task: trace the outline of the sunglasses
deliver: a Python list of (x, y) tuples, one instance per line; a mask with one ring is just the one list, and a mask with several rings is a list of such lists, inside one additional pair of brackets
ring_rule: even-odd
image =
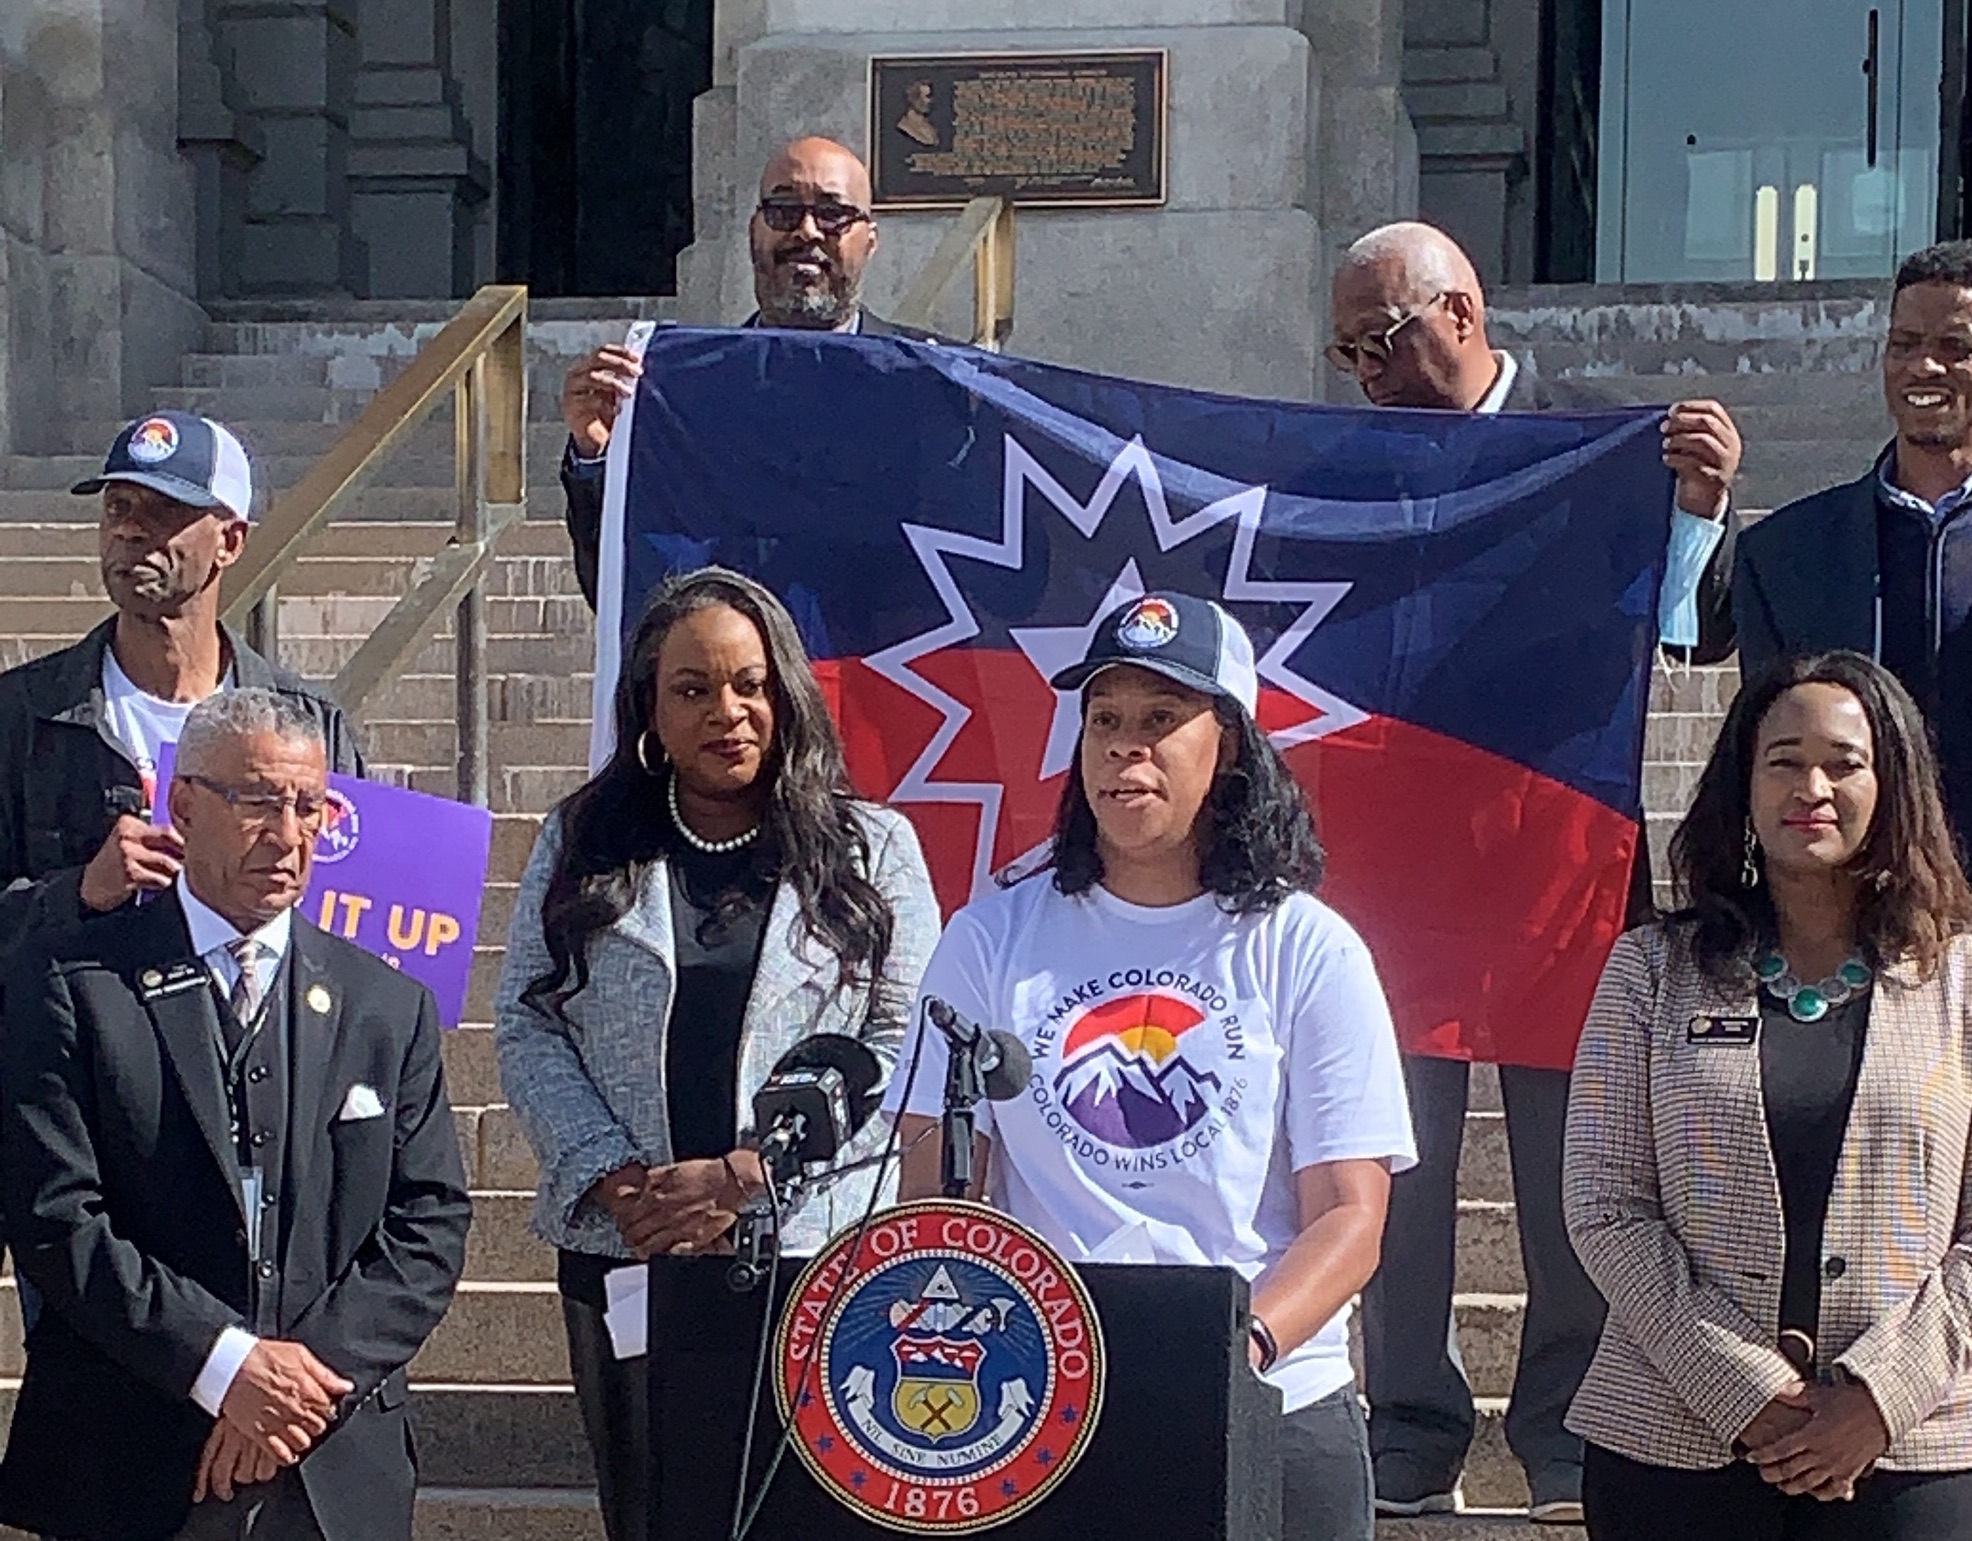
[(850, 204), (835, 202), (812, 204), (795, 199), (769, 198), (759, 202), (757, 212), (769, 229), (784, 234), (798, 230), (805, 219), (812, 218), (817, 228), (824, 236), (837, 237), (857, 224), (871, 219), (870, 212)]
[(1346, 374), (1354, 374), (1361, 360), (1366, 359), (1379, 364), (1387, 364), (1393, 356), (1395, 340), (1404, 329), (1446, 298), (1451, 291), (1444, 291), (1404, 314), (1384, 330), (1367, 334), (1352, 341), (1339, 341), (1329, 344), (1324, 350), (1324, 356), (1338, 370)]

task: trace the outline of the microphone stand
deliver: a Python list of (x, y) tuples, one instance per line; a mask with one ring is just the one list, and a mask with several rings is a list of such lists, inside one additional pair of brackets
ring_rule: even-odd
[(780, 1217), (767, 1193), (763, 1190), (747, 1199), (737, 1216), (734, 1232), (735, 1254), (725, 1273), (728, 1288), (737, 1293), (746, 1293), (757, 1287), (766, 1276), (778, 1236)]
[(961, 1049), (953, 1044), (947, 1057), (941, 1125), (942, 1151), (942, 1194), (947, 1199), (965, 1199), (974, 1181), (975, 1107), (986, 1095), (975, 1049), (977, 1040)]
[(737, 1215), (734, 1230), (734, 1257), (726, 1272), (727, 1287), (737, 1293), (748, 1293), (765, 1279), (779, 1250), (778, 1241), (783, 1221), (794, 1214), (805, 1197), (804, 1179), (798, 1160), (786, 1146), (779, 1153), (763, 1152), (768, 1183), (745, 1201)]

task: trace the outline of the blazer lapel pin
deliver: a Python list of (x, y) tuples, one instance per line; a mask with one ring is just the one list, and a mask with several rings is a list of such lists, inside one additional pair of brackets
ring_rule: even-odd
[(309, 987), (306, 993), (306, 1002), (310, 1009), (319, 1015), (325, 1015), (331, 1010), (332, 998), (327, 988), (317, 983)]
[(357, 1082), (350, 1087), (337, 1116), (337, 1121), (353, 1121), (382, 1117), (385, 1111), (383, 1103), (375, 1089), (365, 1083)]

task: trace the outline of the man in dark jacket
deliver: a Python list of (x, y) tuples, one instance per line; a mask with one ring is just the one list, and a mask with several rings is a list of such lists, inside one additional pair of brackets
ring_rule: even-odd
[(151, 823), (158, 755), (196, 703), (224, 687), (260, 685), (290, 698), (321, 724), (332, 770), (361, 775), (361, 759), (350, 725), (329, 697), (275, 667), (219, 622), (221, 577), (245, 549), (252, 496), (249, 462), (235, 437), (220, 425), (189, 414), (161, 411), (121, 431), (101, 473), (72, 490), (101, 497), (100, 553), (103, 581), (117, 613), (76, 644), (0, 674), (0, 967), (31, 934), (119, 908), (136, 895), (165, 889), (179, 873), (183, 847), (174, 831)]
[[(1398, 1516), (1452, 1510), (1476, 1419), (1472, 1392), (1452, 1345), (1457, 1189), (1471, 1067), (1463, 1061), (1406, 1052), (1404, 1060), (1421, 1163), (1393, 1183), (1380, 1270), (1364, 1293), (1363, 1330), (1377, 1509)], [(1487, 339), (1484, 291), (1467, 256), (1450, 238), (1428, 225), (1405, 223), (1371, 232), (1349, 250), (1334, 280), (1332, 364), (1349, 373), (1373, 404), (1487, 414), (1502, 411), (1594, 412), (1619, 405), (1578, 381), (1545, 381)], [(1563, 1070), (1503, 1062), (1500, 1072), (1527, 1298), (1505, 1438), (1528, 1475), (1535, 1521), (1579, 1523), (1582, 1444), (1562, 1419), (1597, 1346), (1604, 1307), (1569, 1243), (1561, 1210), (1560, 1174), (1569, 1074)], [(1715, 401), (1689, 401), (1669, 407), (1662, 424), (1664, 459), (1676, 482), (1672, 551), (1675, 559), (1658, 620), (1666, 644), (1702, 647), (1729, 629), (1728, 598), (1735, 524), (1729, 492), (1740, 461), (1740, 438), (1727, 411)], [(1630, 924), (1651, 915), (1648, 854), (1640, 842), (1631, 882)]]
[[(866, 266), (879, 245), (870, 177), (862, 161), (848, 148), (827, 139), (805, 138), (792, 142), (769, 161), (761, 176), (760, 199), (748, 227), (757, 310), (744, 325), (938, 341), (934, 334), (888, 322), (863, 307), (861, 293)], [(640, 356), (620, 344), (597, 349), (566, 374), (562, 410), (571, 435), (562, 468), (566, 513), (580, 587), (592, 610), (596, 609), (605, 454), (616, 417), (641, 373)]]
[[(1740, 542), (1732, 589), (1732, 611), (1743, 674), (1750, 676), (1778, 656), (1842, 647), (1874, 656), (1898, 676), (1921, 706), (1937, 738), (1948, 811), (1962, 844), (1972, 829), (1972, 520), (1964, 516), (1972, 509), (1972, 242), (1952, 240), (1910, 255), (1897, 274), (1882, 365), (1884, 392), (1896, 436), (1862, 477), (1789, 504), (1748, 528)], [(1730, 633), (1705, 653), (1708, 660), (1726, 656), (1735, 639)]]

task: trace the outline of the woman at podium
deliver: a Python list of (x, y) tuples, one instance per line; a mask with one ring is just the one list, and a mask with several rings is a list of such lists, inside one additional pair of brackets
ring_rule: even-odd
[(1620, 938), (1606, 966), (1579, 1047), (1570, 1097), (1563, 1175), (1564, 1211), (1576, 1251), (1610, 1306), (1599, 1346), (1567, 1418), (1587, 1442), (1582, 1497), (1594, 1541), (1697, 1541), (1770, 1537), (1913, 1541), (1972, 1536), (1972, 900), (1939, 788), (1936, 760), (1920, 711), (1892, 673), (1858, 653), (1782, 659), (1740, 690), (1669, 852), (1682, 909)]
[[(1391, 1177), (1416, 1159), (1390, 1012), (1367, 950), (1350, 925), (1314, 897), (1324, 861), (1299, 786), (1254, 719), (1258, 682), (1250, 639), (1219, 605), (1177, 593), (1155, 593), (1127, 603), (1100, 621), (1084, 658), (1051, 682), (1081, 695), (1081, 734), (1045, 867), (957, 913), (935, 951), (921, 990), (976, 1024), (1013, 1033), (1030, 1050), (1034, 1075), (1024, 1096), (982, 1107), (975, 1169), (995, 1202), (1075, 1260), (1233, 1266), (1252, 1280), (1251, 1362), (1283, 1396), (1283, 1535), (1295, 1541), (1370, 1541), (1373, 1497), (1366, 1432), (1347, 1351), (1348, 1305), (1376, 1269)], [(907, 1104), (899, 1076), (890, 1093), (903, 1122), (905, 1196), (940, 1192), (938, 1124), (947, 1054), (942, 1035), (923, 1032)]]
[[(645, 1359), (615, 1357), (606, 1315), (609, 1274), (654, 1255), (722, 1250), (741, 1206), (764, 1182), (749, 1140), (753, 1097), (784, 1052), (817, 1034), (847, 1035), (868, 1047), (888, 1076), (939, 920), (929, 878), (910, 823), (849, 793), (840, 741), (790, 616), (765, 588), (733, 572), (712, 568), (669, 580), (650, 603), (629, 645), (614, 700), (615, 751), (600, 772), (548, 815), (520, 886), (495, 1007), (501, 1082), (540, 1162), (533, 1228), (555, 1246), (572, 1369), (610, 1541), (642, 1541), (649, 1534)], [(812, 1197), (782, 1232), (786, 1252), (810, 1251), (869, 1204), (874, 1175), (846, 1178)], [(850, 1163), (880, 1148), (886, 1131), (877, 1120), (837, 1158)]]

